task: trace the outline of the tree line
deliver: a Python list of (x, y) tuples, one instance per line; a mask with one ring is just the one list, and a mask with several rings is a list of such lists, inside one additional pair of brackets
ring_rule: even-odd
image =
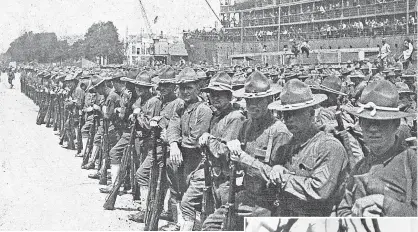
[(26, 32), (14, 40), (11, 44), (5, 55), (13, 61), (22, 62), (37, 62), (42, 63), (74, 61), (84, 58), (95, 61), (97, 57), (106, 57), (109, 63), (122, 63), (124, 57), (123, 44), (118, 38), (118, 34), (117, 29), (111, 21), (94, 23), (88, 30), (83, 39), (79, 39), (71, 45), (68, 44), (67, 40), (58, 40), (58, 39), (55, 33), (40, 33)]

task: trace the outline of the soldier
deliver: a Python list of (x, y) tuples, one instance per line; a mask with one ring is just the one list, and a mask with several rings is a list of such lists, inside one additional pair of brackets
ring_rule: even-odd
[(359, 107), (347, 107), (346, 110), (351, 114), (359, 117), (359, 123), (363, 133), (366, 145), (370, 148), (370, 154), (366, 155), (366, 158), (360, 161), (352, 172), (348, 181), (344, 197), (337, 210), (338, 216), (405, 216), (416, 217), (417, 213), (417, 166), (416, 151), (411, 148), (407, 149), (401, 145), (401, 141), (395, 133), (400, 124), (400, 119), (409, 116), (414, 116), (409, 113), (399, 111), (398, 104), (399, 96), (395, 86), (386, 80), (374, 82), (367, 86), (364, 90), (359, 101)]
[[(238, 216), (235, 230), (243, 230), (243, 217), (266, 216), (271, 216), (274, 209), (273, 203), (275, 196), (273, 189), (267, 187), (267, 181), (266, 176), (261, 173), (266, 170), (271, 170), (272, 161), (279, 147), (287, 143), (291, 139), (291, 134), (283, 123), (274, 117), (267, 107), (269, 103), (273, 102), (273, 96), (279, 93), (282, 88), (271, 86), (270, 80), (258, 71), (254, 71), (247, 79), (244, 88), (233, 93), (234, 97), (244, 98), (246, 102), (246, 107), (248, 111), (248, 118), (244, 123), (239, 132), (238, 139), (227, 142), (229, 153), (231, 160), (236, 161), (239, 167), (243, 169), (245, 173), (243, 183), (243, 190), (237, 193), (236, 200)], [(203, 224), (203, 230), (221, 230), (226, 211), (226, 207), (221, 207), (208, 217)], [(243, 147), (241, 150), (241, 143)]]
[(64, 82), (65, 87), (66, 91), (64, 99), (65, 99), (64, 104), (64, 109), (67, 110), (67, 118), (65, 119), (64, 130), (65, 134), (64, 135), (67, 139), (67, 143), (62, 146), (63, 147), (71, 150), (75, 150), (74, 139), (75, 139), (74, 132), (75, 134), (74, 126), (74, 122), (75, 112), (77, 116), (79, 111), (75, 111), (76, 107), (80, 107), (83, 101), (84, 94), (82, 94), (83, 91), (79, 88), (77, 88), (79, 82), (77, 78), (78, 72), (73, 74), (69, 74), (65, 77)]
[(7, 74), (8, 74), (8, 83), (10, 84), (10, 88), (13, 88), (14, 84), (13, 86), (13, 81), (15, 78), (15, 73), (12, 67), (10, 67)]
[(199, 100), (199, 94), (200, 90), (198, 84), (199, 80), (196, 73), (193, 69), (186, 67), (181, 71), (177, 77), (177, 82), (179, 89), (179, 95), (184, 101), (184, 105), (176, 111), (174, 115), (170, 120), (167, 131), (167, 136), (170, 146), (170, 157), (167, 163), (168, 169), (167, 171), (170, 185), (171, 200), (171, 204), (176, 206), (175, 208), (177, 220), (176, 222), (180, 224), (182, 218), (179, 208), (182, 197), (187, 188), (187, 184), (186, 179), (195, 171), (202, 159), (198, 142), (198, 138), (209, 129), (212, 112), (209, 106)]
[[(212, 178), (214, 188), (214, 192), (222, 191), (226, 192), (228, 186), (226, 182), (228, 174), (228, 166), (227, 161), (228, 150), (225, 144), (223, 144), (218, 140), (228, 141), (237, 139), (239, 130), (243, 123), (245, 118), (241, 111), (234, 110), (231, 103), (232, 97), (232, 90), (231, 77), (224, 72), (218, 72), (212, 79), (208, 87), (201, 90), (209, 93), (209, 99), (214, 113), (212, 117), (209, 132), (203, 133), (199, 140), (200, 146), (207, 146), (210, 153), (214, 156), (210, 156), (210, 161), (212, 169), (216, 173)], [(185, 221), (179, 230), (184, 231), (192, 230), (195, 223), (196, 211), (201, 211), (203, 194), (203, 187), (205, 184), (205, 172), (204, 174), (203, 163), (195, 173), (190, 177), (189, 186), (183, 197), (181, 204), (181, 208), (184, 220)]]
[[(323, 131), (335, 133), (335, 129), (337, 126), (336, 115), (337, 109), (337, 105), (341, 104), (340, 101), (342, 97), (347, 96), (341, 90), (341, 82), (339, 78), (335, 76), (329, 76), (324, 79), (320, 85), (311, 87), (312, 93), (317, 94), (315, 93), (325, 94), (327, 97), (327, 99), (319, 104), (319, 107), (315, 111), (315, 122)], [(360, 160), (365, 157), (361, 145), (357, 139), (353, 134), (361, 138), (361, 133), (359, 129), (355, 124), (354, 120), (349, 114), (342, 110), (341, 115), (344, 128), (352, 133), (347, 133), (352, 153), (352, 157), (348, 157), (350, 167), (352, 167)]]
[[(162, 68), (159, 73), (156, 80), (159, 83), (157, 88), (161, 95), (153, 97), (161, 100), (161, 111), (159, 115), (154, 115), (151, 119), (151, 121), (155, 122), (161, 130), (161, 139), (167, 144), (167, 128), (170, 119), (179, 108), (183, 106), (184, 103), (182, 99), (178, 98), (175, 93), (176, 83), (175, 76), (175, 72), (173, 68), (168, 66)], [(140, 187), (141, 195), (141, 211), (135, 214), (128, 215), (128, 219), (141, 223), (144, 223), (144, 215), (146, 202), (145, 202), (148, 196), (149, 188), (150, 172), (154, 161), (152, 155), (153, 154), (148, 154), (138, 170), (137, 171), (135, 177), (136, 181)], [(157, 161), (159, 166), (163, 165), (162, 158), (162, 146), (157, 146)]]
[[(137, 154), (142, 154), (146, 157), (151, 151), (151, 138), (149, 137), (150, 127), (149, 122), (152, 117), (159, 115), (161, 108), (161, 101), (156, 96), (152, 96), (151, 89), (154, 85), (151, 81), (151, 76), (147, 71), (143, 71), (137, 75), (135, 80), (130, 82), (135, 85), (135, 91), (138, 98), (132, 106), (133, 114), (138, 115), (138, 122), (139, 128), (137, 128), (143, 136), (142, 138), (137, 138), (136, 145)], [(109, 193), (114, 186), (116, 177), (120, 170), (121, 161), (124, 150), (129, 143), (130, 137), (130, 133), (124, 133), (123, 135), (112, 148), (109, 153), (111, 162), (111, 168), (112, 184), (106, 188), (102, 188), (99, 190), (103, 193)], [(146, 195), (147, 191), (143, 190), (145, 192), (141, 192), (141, 202), (146, 202)], [(131, 115), (130, 120), (134, 119)], [(137, 170), (131, 170), (135, 172)]]
[(348, 94), (348, 97), (351, 103), (351, 104), (356, 105), (356, 103), (359, 97), (360, 97), (363, 90), (367, 85), (367, 83), (365, 80), (365, 76), (360, 72), (354, 72), (348, 76), (353, 83), (354, 83), (353, 86), (352, 85)]
[(347, 169), (348, 162), (344, 148), (340, 142), (330, 134), (319, 130), (315, 124), (314, 119), (315, 115), (314, 106), (324, 101), (327, 97), (322, 94), (313, 94), (307, 85), (297, 80), (290, 80), (285, 86), (283, 91), (280, 96), (280, 100), (269, 105), (269, 108), (275, 110), (282, 112), (283, 119), (286, 126), (293, 135), (291, 141), (280, 149), (277, 155), (277, 159), (276, 164), (268, 174), (269, 179), (279, 187), (278, 200), (279, 205), (277, 214), (281, 216), (326, 216), (330, 214), (335, 204), (339, 202), (341, 195), (341, 183), (347, 175)]
[(388, 64), (388, 60), (387, 60), (390, 53), (391, 53), (390, 46), (386, 41), (386, 38), (382, 38), (382, 45), (379, 50), (379, 53), (378, 58), (380, 59), (380, 63), (381, 67), (386, 68)]

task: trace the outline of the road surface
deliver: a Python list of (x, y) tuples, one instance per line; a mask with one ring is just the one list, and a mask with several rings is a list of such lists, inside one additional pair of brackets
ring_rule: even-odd
[(0, 89), (0, 230), (142, 230), (144, 225), (127, 220), (127, 215), (133, 212), (140, 205), (132, 200), (132, 196), (127, 194), (117, 198), (115, 207), (120, 209), (112, 211), (107, 211), (102, 208), (106, 195), (99, 192), (98, 181), (87, 178), (90, 171), (80, 169), (81, 158), (74, 158), (75, 152), (61, 148), (58, 144), (59, 138), (55, 135), (51, 128), (47, 128), (43, 125), (39, 126), (35, 124), (38, 108), (30, 99), (20, 92), (18, 75), (14, 81), (15, 87), (10, 90), (7, 81), (7, 77), (3, 72), (1, 76)]

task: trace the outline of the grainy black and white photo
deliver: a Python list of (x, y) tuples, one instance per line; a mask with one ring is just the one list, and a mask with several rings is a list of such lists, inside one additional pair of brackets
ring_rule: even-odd
[(143, 231), (302, 231), (368, 232), (411, 231), (417, 226), (417, 15), (417, 0), (116, 0), (0, 0), (0, 230)]

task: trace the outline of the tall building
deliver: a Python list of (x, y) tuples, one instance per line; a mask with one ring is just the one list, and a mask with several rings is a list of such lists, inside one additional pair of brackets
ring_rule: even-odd
[(253, 60), (286, 63), (286, 51), (290, 50), (293, 41), (302, 42), (306, 40), (315, 53), (310, 59), (301, 59), (300, 63), (311, 63), (315, 62), (336, 63), (363, 57), (372, 57), (377, 54), (382, 38), (386, 37), (393, 50), (393, 54), (401, 52), (403, 48), (403, 39), (408, 36), (416, 42), (417, 24), (417, 10), (416, 1), (410, 0), (254, 0), (222, 0), (220, 8), (220, 19), (223, 26), (222, 30), (185, 32), (184, 39), (189, 55), (189, 59), (195, 62), (205, 60), (211, 63), (228, 64), (234, 59), (243, 59), (249, 57)]

